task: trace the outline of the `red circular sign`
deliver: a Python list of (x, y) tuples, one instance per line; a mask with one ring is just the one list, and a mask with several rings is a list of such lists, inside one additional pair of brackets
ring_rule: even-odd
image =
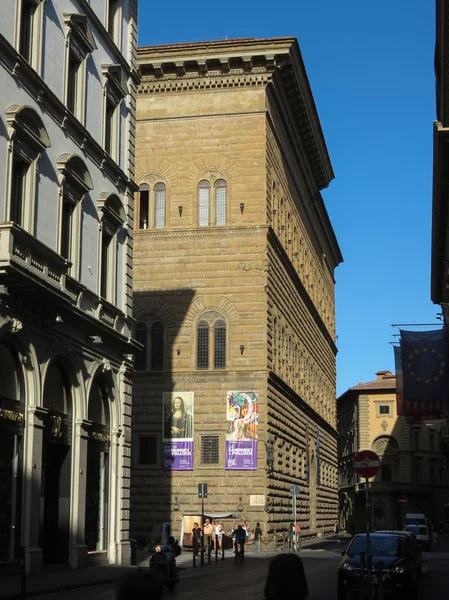
[(361, 476), (366, 478), (370, 478), (374, 476), (378, 471), (380, 467), (380, 461), (379, 457), (375, 452), (368, 450), (364, 450), (357, 453), (354, 460), (354, 468), (355, 472)]
[(407, 504), (408, 500), (406, 496), (402, 495), (399, 498), (398, 502), (401, 504)]

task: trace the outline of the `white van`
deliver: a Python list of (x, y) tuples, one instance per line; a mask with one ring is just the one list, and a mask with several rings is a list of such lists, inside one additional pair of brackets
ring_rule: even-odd
[(405, 526), (412, 525), (426, 525), (427, 520), (424, 514), (420, 513), (407, 513), (405, 516)]

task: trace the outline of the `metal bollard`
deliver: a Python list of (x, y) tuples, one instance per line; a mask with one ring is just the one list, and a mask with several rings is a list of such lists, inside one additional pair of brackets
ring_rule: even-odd
[(361, 551), (360, 556), (360, 589), (359, 600), (365, 600), (365, 559), (366, 553)]
[(224, 542), (224, 539), (222, 539), (222, 545), (221, 552), (222, 550), (222, 555), (221, 559), (222, 561), (225, 560)]
[(215, 539), (214, 547), (215, 551), (215, 562), (218, 562), (218, 537), (216, 534)]
[(193, 568), (197, 567), (196, 566), (196, 561), (195, 548), (193, 551)]
[(373, 570), (372, 555), (368, 554), (366, 558), (367, 558), (367, 567), (368, 581), (367, 586), (368, 598), (371, 600), (373, 596)]
[(377, 579), (377, 589), (376, 600), (383, 600), (383, 567), (384, 565), (383, 561), (379, 561), (376, 563)]

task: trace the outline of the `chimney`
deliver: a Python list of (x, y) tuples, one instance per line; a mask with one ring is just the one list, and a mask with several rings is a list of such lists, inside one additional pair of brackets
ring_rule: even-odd
[(393, 374), (388, 370), (383, 370), (375, 373), (376, 375), (376, 380), (379, 381), (381, 380), (390, 378)]

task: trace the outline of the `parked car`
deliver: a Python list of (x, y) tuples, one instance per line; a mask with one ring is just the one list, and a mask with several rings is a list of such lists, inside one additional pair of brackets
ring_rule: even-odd
[(413, 548), (413, 553), (416, 558), (415, 562), (415, 566), (420, 576), (422, 573), (422, 560), (421, 547), (418, 541), (417, 537), (414, 533), (409, 531), (391, 530), (381, 530), (376, 533), (383, 533), (396, 535), (403, 536), (408, 536), (411, 540)]
[(424, 550), (430, 552), (432, 549), (432, 534), (429, 530), (427, 526), (423, 525), (409, 525), (406, 527), (406, 531), (413, 533), (417, 538), (419, 546)]
[[(370, 549), (372, 557), (372, 574), (374, 588), (377, 588), (379, 563), (381, 563), (384, 595), (393, 598), (413, 600), (411, 599), (416, 598), (419, 580), (419, 570), (417, 566), (418, 556), (411, 536), (402, 534), (384, 533), (378, 532), (370, 535)], [(357, 534), (353, 539), (346, 550), (342, 553), (342, 560), (338, 569), (337, 598), (341, 600), (357, 599), (360, 588), (361, 566), (361, 553), (367, 553), (367, 534)]]

